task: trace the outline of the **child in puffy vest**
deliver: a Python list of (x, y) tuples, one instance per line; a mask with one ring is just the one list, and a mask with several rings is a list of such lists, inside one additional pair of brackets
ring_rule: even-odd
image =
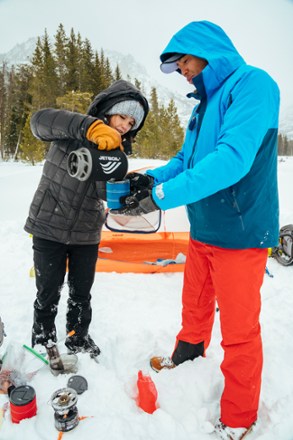
[(62, 288), (67, 270), (68, 274), (67, 279), (69, 294), (66, 317), (66, 333), (74, 331), (74, 335), (66, 339), (65, 344), (71, 353), (87, 351), (97, 355), (101, 352), (89, 334), (89, 327), (92, 319), (91, 296), (91, 289), (94, 282), (100, 237), (105, 218), (104, 204), (97, 184), (90, 179), (81, 181), (70, 176), (67, 170), (68, 155), (81, 147), (102, 149), (106, 155), (117, 148), (123, 150), (122, 138), (133, 139), (143, 125), (148, 112), (148, 102), (139, 90), (127, 81), (119, 80), (95, 97), (88, 110), (87, 115), (56, 109), (43, 109), (32, 115), (31, 122), (32, 132), (39, 140), (52, 142), (43, 168), (43, 173), (29, 210), (29, 214), (24, 229), (33, 235), (33, 246), (37, 293), (34, 303), (34, 316), (32, 332), (32, 345), (41, 344), (45, 346), (50, 342), (57, 342), (57, 333), (55, 323)]

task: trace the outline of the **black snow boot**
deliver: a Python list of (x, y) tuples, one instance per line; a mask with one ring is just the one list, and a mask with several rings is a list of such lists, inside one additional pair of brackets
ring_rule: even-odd
[(204, 342), (201, 342), (197, 344), (194, 344), (179, 340), (178, 344), (172, 356), (172, 360), (176, 366), (188, 360), (193, 360), (197, 357), (205, 355), (204, 354)]
[(87, 352), (92, 355), (94, 356), (98, 356), (100, 354), (100, 350), (93, 340), (90, 336), (91, 335), (87, 335), (83, 337), (77, 336), (73, 336), (66, 338), (65, 345), (67, 348), (69, 353), (73, 353), (75, 354), (80, 352), (83, 353)]

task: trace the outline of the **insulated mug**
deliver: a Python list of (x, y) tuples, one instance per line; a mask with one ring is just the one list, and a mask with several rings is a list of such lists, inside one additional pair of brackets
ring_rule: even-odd
[(129, 179), (125, 179), (125, 180), (118, 181), (114, 181), (110, 180), (106, 182), (107, 204), (108, 208), (111, 209), (118, 209), (123, 207), (123, 206), (120, 201), (120, 198), (124, 196), (124, 197), (129, 195), (130, 193), (130, 183)]

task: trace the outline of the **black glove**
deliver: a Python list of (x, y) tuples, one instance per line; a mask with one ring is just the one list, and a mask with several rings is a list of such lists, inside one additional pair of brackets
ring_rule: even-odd
[(125, 206), (122, 208), (115, 210), (113, 209), (109, 211), (113, 215), (118, 215), (137, 216), (149, 213), (160, 209), (155, 203), (152, 197), (152, 193), (151, 189), (144, 189), (136, 192), (129, 196), (124, 197), (122, 201)]
[(127, 173), (126, 178), (130, 180), (130, 187), (131, 193), (134, 193), (145, 188), (150, 189), (153, 187), (154, 183), (154, 178), (145, 174), (135, 173), (137, 172), (132, 172), (128, 174)]

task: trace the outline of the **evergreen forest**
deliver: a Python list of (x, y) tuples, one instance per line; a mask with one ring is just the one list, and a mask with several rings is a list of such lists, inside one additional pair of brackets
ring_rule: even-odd
[(32, 134), (30, 128), (30, 118), (33, 113), (42, 108), (60, 108), (81, 113), (85, 113), (94, 96), (110, 85), (116, 80), (123, 79), (130, 81), (145, 94), (149, 101), (150, 111), (144, 126), (136, 138), (133, 145), (133, 155), (138, 157), (167, 159), (174, 155), (180, 148), (183, 141), (184, 131), (181, 126), (174, 101), (171, 99), (167, 106), (159, 103), (156, 89), (152, 88), (149, 97), (145, 92), (143, 84), (136, 78), (123, 78), (118, 64), (114, 70), (103, 51), (97, 52), (93, 51), (91, 43), (88, 39), (84, 39), (72, 29), (69, 36), (65, 33), (64, 26), (60, 23), (52, 43), (45, 29), (44, 36), (38, 38), (32, 57), (27, 64), (18, 65), (9, 67), (3, 62), (0, 72), (0, 154), (2, 160), (23, 160), (34, 164), (44, 159), (49, 145), (36, 139)]
[[(71, 29), (70, 35), (66, 35), (64, 26), (60, 23), (52, 43), (45, 29), (44, 35), (38, 38), (33, 54), (28, 63), (9, 67), (4, 62), (0, 68), (0, 156), (2, 160), (18, 160), (27, 161), (34, 164), (44, 159), (48, 148), (47, 144), (36, 139), (32, 134), (30, 128), (30, 120), (32, 113), (42, 108), (50, 107), (85, 113), (94, 96), (110, 85), (114, 81), (122, 78), (131, 82), (145, 94), (149, 101), (150, 111), (144, 126), (135, 139), (133, 146), (133, 155), (138, 157), (162, 159), (169, 159), (179, 150), (183, 142), (184, 132), (180, 122), (174, 100), (171, 99), (167, 106), (159, 102), (157, 90), (154, 86), (148, 95), (144, 89), (144, 84), (137, 78), (123, 78), (118, 63), (114, 70), (102, 49), (100, 52), (94, 51), (89, 39), (82, 39), (80, 34)], [(293, 155), (293, 141), (288, 140), (286, 136), (279, 134), (279, 155)]]

